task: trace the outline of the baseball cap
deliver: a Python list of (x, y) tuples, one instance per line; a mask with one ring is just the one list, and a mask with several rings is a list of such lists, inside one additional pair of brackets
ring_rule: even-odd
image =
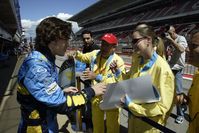
[(101, 39), (102, 40), (106, 41), (108, 43), (113, 45), (117, 45), (118, 44), (118, 40), (116, 36), (111, 33), (107, 33), (103, 35)]

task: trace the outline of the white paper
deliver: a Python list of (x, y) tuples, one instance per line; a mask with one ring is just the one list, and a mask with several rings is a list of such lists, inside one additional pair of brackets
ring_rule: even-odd
[(100, 104), (100, 108), (103, 110), (113, 109), (121, 105), (121, 98), (126, 95), (128, 95), (130, 99), (132, 99), (134, 103), (139, 103), (137, 104), (145, 103), (149, 103), (156, 102), (160, 101), (160, 96), (158, 91), (157, 90), (152, 84), (150, 75), (145, 75), (147, 76), (142, 76), (137, 78), (131, 79), (126, 80), (111, 84), (110, 83), (107, 87), (107, 90), (103, 97), (103, 101)]

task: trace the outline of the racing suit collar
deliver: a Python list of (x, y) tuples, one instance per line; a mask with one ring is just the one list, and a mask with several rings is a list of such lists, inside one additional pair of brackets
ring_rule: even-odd
[(47, 48), (44, 52), (43, 50), (43, 53), (50, 62), (55, 62), (55, 56), (51, 53), (50, 49)]

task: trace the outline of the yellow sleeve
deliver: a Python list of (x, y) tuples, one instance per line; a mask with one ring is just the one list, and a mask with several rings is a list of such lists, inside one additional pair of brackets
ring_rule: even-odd
[(94, 50), (94, 51), (87, 53), (84, 54), (78, 51), (77, 52), (75, 58), (76, 59), (87, 64), (89, 64), (91, 60), (91, 57), (97, 54), (96, 53), (97, 50)]
[[(155, 103), (145, 104), (136, 104), (132, 102), (128, 105), (129, 108), (133, 113), (134, 114), (138, 116), (144, 116), (151, 117), (159, 115), (163, 115), (167, 113), (170, 109), (171, 108), (174, 96), (174, 79), (172, 74), (168, 72), (163, 74), (159, 74), (159, 78), (155, 79), (158, 81), (154, 81), (158, 84), (155, 86), (159, 87), (160, 97), (161, 95), (161, 101)], [(160, 86), (157, 86), (158, 85)]]

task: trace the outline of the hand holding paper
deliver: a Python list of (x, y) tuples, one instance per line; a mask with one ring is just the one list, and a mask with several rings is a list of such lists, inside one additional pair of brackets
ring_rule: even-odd
[(130, 79), (118, 82), (118, 83), (109, 84), (107, 87), (107, 90), (103, 97), (103, 101), (100, 105), (100, 108), (103, 110), (113, 109), (121, 105), (121, 98), (124, 97), (124, 104), (128, 105), (132, 100), (133, 98), (133, 102), (138, 104), (147, 103), (157, 102), (160, 101), (160, 97), (159, 93), (155, 87), (152, 84), (150, 75), (145, 75), (147, 76), (142, 76), (134, 79)]
[(97, 83), (99, 84), (94, 84), (96, 85), (92, 86), (92, 88), (95, 92), (95, 96), (103, 95), (105, 93), (106, 89), (106, 87), (105, 83)]

